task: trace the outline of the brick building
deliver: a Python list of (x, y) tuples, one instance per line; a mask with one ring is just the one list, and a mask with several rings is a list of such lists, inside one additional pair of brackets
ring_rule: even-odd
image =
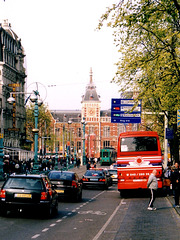
[(69, 110), (65, 111), (61, 110), (55, 110), (51, 111), (54, 120), (54, 124), (53, 129), (56, 139), (54, 146), (54, 152), (56, 148), (61, 155), (65, 155), (70, 148), (71, 155), (82, 156), (82, 147), (83, 127), (82, 120), (85, 119), (85, 153), (88, 158), (100, 158), (100, 149), (106, 147), (112, 147), (117, 149), (117, 142), (119, 133), (125, 131), (125, 127), (123, 124), (111, 123), (111, 110), (101, 110), (101, 104), (100, 97), (97, 92), (96, 87), (93, 80), (92, 68), (90, 71), (90, 78), (89, 82), (86, 87), (85, 93), (82, 97), (81, 106), (81, 110)]

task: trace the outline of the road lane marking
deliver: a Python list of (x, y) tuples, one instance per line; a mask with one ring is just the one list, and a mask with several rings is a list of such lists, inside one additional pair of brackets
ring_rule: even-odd
[(52, 227), (53, 227), (57, 224), (54, 223), (49, 226)]
[(37, 234), (33, 236), (32, 239), (35, 239), (41, 235), (39, 234)]
[(56, 221), (57, 223), (62, 221), (62, 219), (59, 219)]
[[(86, 202), (81, 205), (75, 209), (73, 210), (65, 216), (64, 216), (60, 219), (59, 219), (55, 222), (57, 223), (64, 221), (62, 220), (65, 219), (69, 216), (74, 212), (76, 212), (76, 210), (78, 210), (83, 207), (90, 202), (91, 202), (105, 192), (106, 191), (103, 191), (101, 192)], [(40, 235), (41, 234), (37, 234), (33, 236), (30, 238), (34, 239), (38, 238)], [(100, 211), (97, 211), (92, 214), (102, 215)], [(48, 228), (46, 228), (41, 231), (42, 232), (46, 232), (50, 229)], [(85, 219), (85, 221), (93, 221), (93, 219)], [(52, 227), (56, 225), (55, 223), (53, 224), (51, 224), (50, 227)], [(66, 208), (67, 211), (69, 208)]]
[(92, 240), (98, 240), (98, 239), (107, 227), (117, 212), (122, 204), (124, 204), (123, 201), (123, 199), (122, 199), (119, 204), (116, 208), (112, 214), (100, 230), (97, 234)]

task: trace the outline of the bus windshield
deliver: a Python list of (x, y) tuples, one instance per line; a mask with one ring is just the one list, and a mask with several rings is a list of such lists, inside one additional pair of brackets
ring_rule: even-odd
[(130, 152), (147, 151), (156, 151), (158, 150), (157, 139), (156, 137), (126, 137), (121, 139), (121, 152)]

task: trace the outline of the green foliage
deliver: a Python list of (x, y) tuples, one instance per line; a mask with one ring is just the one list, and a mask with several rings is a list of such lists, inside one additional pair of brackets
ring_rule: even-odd
[(118, 4), (112, 6), (101, 18), (99, 24), (99, 28), (103, 27), (103, 22), (107, 21), (107, 26), (114, 28), (114, 37), (115, 43), (121, 56), (117, 64), (117, 71), (113, 81), (119, 85), (122, 92), (135, 90), (139, 92), (138, 99), (142, 99), (143, 106), (143, 110), (155, 113), (151, 118), (158, 123), (151, 126), (146, 126), (152, 129), (156, 128), (162, 135), (164, 118), (158, 113), (162, 113), (168, 112), (168, 126), (173, 128), (175, 133), (174, 141), (179, 141), (179, 131), (177, 128), (177, 110), (180, 109), (180, 24), (180, 3), (176, 0), (138, 0), (134, 1), (130, 0), (125, 1), (121, 0)]
[[(47, 139), (46, 142), (50, 147), (52, 145), (53, 137), (52, 135), (51, 137), (51, 127), (50, 129), (51, 121), (51, 116), (45, 105), (41, 105), (39, 108), (38, 122), (38, 126), (39, 132), (38, 134), (39, 138), (46, 137), (48, 136), (52, 138), (51, 139)], [(34, 104), (30, 104), (26, 109), (26, 130), (27, 138), (32, 141), (34, 140), (34, 134), (32, 133), (32, 129), (33, 129), (35, 124), (34, 109)]]

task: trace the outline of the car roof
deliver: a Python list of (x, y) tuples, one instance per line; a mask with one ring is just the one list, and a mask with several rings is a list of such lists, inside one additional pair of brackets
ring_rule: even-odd
[(74, 174), (76, 172), (70, 171), (65, 171), (57, 170), (53, 170), (48, 173), (69, 173)]
[(104, 171), (106, 169), (100, 168), (91, 168), (86, 171), (92, 171), (90, 170), (97, 171)]
[(46, 175), (42, 174), (16, 174), (14, 173), (12, 174), (8, 177), (13, 178), (20, 178), (18, 177), (25, 178), (37, 178), (48, 177)]

